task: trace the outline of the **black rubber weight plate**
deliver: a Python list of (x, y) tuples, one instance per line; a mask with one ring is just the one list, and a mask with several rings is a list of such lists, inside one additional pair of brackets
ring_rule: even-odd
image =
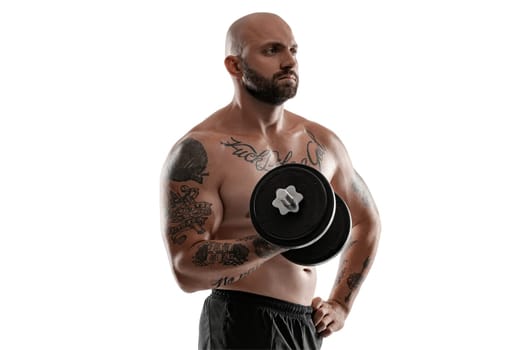
[[(323, 174), (311, 167), (300, 164), (286, 164), (273, 169), (264, 175), (257, 183), (252, 193), (250, 203), (250, 215), (253, 225), (261, 237), (274, 244), (285, 247), (301, 247), (316, 240), (328, 227), (335, 213), (335, 196), (330, 184)], [(282, 216), (277, 208), (273, 207), (272, 202), (276, 196), (276, 190), (280, 188), (286, 188), (292, 184), (298, 192), (303, 195), (303, 199), (299, 204), (299, 211), (295, 213), (291, 212)]]
[(297, 264), (309, 266), (320, 264), (329, 260), (340, 252), (347, 240), (351, 229), (351, 217), (348, 208), (342, 199), (336, 193), (336, 211), (335, 216), (329, 229), (321, 238), (311, 245), (299, 249), (295, 249), (284, 252), (282, 255), (289, 260)]

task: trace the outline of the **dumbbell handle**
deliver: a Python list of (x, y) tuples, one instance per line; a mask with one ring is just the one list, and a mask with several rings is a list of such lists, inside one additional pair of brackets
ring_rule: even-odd
[(287, 189), (280, 188), (276, 190), (276, 196), (271, 205), (278, 209), (281, 215), (285, 215), (289, 212), (295, 213), (299, 211), (299, 203), (303, 200), (303, 195), (295, 190), (295, 186), (291, 185), (286, 188)]

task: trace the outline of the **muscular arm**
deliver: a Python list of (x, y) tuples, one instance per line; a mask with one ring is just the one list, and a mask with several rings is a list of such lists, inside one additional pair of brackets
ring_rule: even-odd
[(248, 235), (242, 239), (214, 240), (214, 233), (221, 225), (223, 209), (218, 190), (218, 183), (208, 171), (208, 155), (202, 143), (192, 138), (187, 138), (176, 144), (170, 153), (163, 169), (161, 183), (161, 193), (162, 231), (165, 244), (176, 281), (183, 290), (189, 292), (206, 289), (217, 288), (233, 283), (247, 276), (270, 258), (282, 252), (282, 250), (268, 243), (255, 235)]
[(335, 300), (346, 308), (348, 314), (357, 295), (361, 284), (366, 277), (369, 271), (375, 256), (380, 233), (380, 226), (379, 213), (369, 190), (361, 176), (354, 169), (351, 184), (351, 191), (349, 203), (353, 224), (351, 235), (341, 255), (337, 277), (331, 292), (330, 298)]
[(349, 314), (360, 288), (372, 265), (376, 252), (381, 228), (379, 214), (369, 189), (359, 174), (354, 170), (343, 146), (336, 143), (336, 151), (338, 162), (338, 168), (334, 175), (332, 182), (334, 189), (347, 203), (352, 217), (352, 228), (351, 235), (341, 253), (337, 276), (328, 300), (324, 301), (320, 298), (316, 298), (311, 302), (315, 310), (314, 319), (318, 332), (323, 336), (328, 336), (343, 327), (345, 321)]
[(241, 239), (233, 240), (208, 240), (200, 241), (184, 249), (179, 249), (177, 253), (172, 254), (173, 268), (177, 281), (183, 290), (190, 292), (204, 289), (217, 288), (232, 284), (247, 276), (254, 271), (263, 263), (280, 252), (276, 247), (272, 246), (257, 236), (252, 236)]

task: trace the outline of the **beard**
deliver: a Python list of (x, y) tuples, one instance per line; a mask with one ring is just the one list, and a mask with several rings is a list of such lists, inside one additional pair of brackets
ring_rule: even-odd
[[(242, 84), (247, 92), (259, 101), (273, 105), (281, 105), (287, 100), (294, 97), (297, 91), (299, 81), (298, 76), (294, 71), (288, 70), (282, 71), (273, 75), (271, 79), (266, 78), (250, 67), (243, 59), (241, 62), (241, 67), (243, 74)], [(279, 83), (279, 78), (289, 74), (293, 75), (296, 79), (295, 84), (288, 84)]]

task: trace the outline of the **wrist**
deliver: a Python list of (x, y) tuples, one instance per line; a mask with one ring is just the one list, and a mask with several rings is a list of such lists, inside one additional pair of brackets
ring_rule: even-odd
[(345, 317), (349, 314), (350, 310), (350, 305), (343, 300), (336, 297), (332, 297), (328, 300), (330, 301), (339, 306), (341, 306), (340, 307), (345, 315)]

